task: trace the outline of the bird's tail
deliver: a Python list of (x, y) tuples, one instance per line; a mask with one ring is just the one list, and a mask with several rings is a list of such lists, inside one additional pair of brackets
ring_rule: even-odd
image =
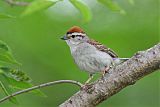
[(128, 60), (130, 58), (114, 58), (113, 60), (115, 65), (118, 65)]

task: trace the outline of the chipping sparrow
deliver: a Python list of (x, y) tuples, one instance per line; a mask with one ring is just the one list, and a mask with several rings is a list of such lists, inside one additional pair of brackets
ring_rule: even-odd
[(123, 62), (129, 58), (118, 58), (118, 57), (115, 53), (115, 52), (111, 50), (112, 49), (106, 47), (100, 43), (96, 41), (89, 38), (86, 34), (81, 28), (77, 26), (73, 26), (73, 27), (69, 29), (67, 33), (61, 39), (66, 41), (66, 42), (70, 48), (71, 54), (73, 57), (75, 62), (81, 70), (89, 72), (89, 78), (85, 83), (85, 84), (89, 83), (89, 81), (93, 78), (93, 74), (97, 72), (103, 72), (103, 74), (107, 71), (108, 71), (111, 66), (119, 64), (122, 62)]

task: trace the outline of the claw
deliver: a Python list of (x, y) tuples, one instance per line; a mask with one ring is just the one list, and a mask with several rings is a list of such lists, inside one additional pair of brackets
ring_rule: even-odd
[(110, 68), (111, 70), (112, 66), (109, 66), (105, 68), (102, 72), (102, 77), (106, 76), (105, 75), (109, 70)]
[(87, 91), (88, 89), (92, 88), (92, 84), (84, 84), (81, 88), (81, 90), (83, 90)]

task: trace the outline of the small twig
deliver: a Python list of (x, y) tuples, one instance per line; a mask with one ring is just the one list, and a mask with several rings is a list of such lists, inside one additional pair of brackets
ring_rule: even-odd
[(57, 80), (59, 81), (54, 81), (45, 83), (35, 86), (29, 88), (16, 92), (1, 99), (0, 98), (0, 103), (1, 103), (15, 96), (25, 93), (29, 92), (33, 90), (45, 87), (57, 84), (67, 83), (74, 84), (80, 87), (82, 87), (83, 83), (82, 85), (80, 82), (72, 80)]
[(15, 5), (16, 6), (28, 6), (29, 4), (29, 2), (20, 1), (10, 0), (4, 0), (4, 1), (13, 6)]
[(6, 89), (2, 82), (3, 81), (0, 81), (0, 85), (2, 89), (6, 95), (10, 95), (9, 94)]

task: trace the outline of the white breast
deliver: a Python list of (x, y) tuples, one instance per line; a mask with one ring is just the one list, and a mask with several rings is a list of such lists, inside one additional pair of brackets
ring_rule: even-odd
[(81, 70), (87, 71), (91, 73), (94, 73), (99, 71), (103, 71), (105, 68), (106, 67), (111, 65), (113, 60), (112, 60), (111, 56), (104, 52), (102, 52), (98, 50), (93, 46), (87, 43), (83, 43), (76, 46), (72, 47), (70, 47), (71, 53), (76, 63)]

